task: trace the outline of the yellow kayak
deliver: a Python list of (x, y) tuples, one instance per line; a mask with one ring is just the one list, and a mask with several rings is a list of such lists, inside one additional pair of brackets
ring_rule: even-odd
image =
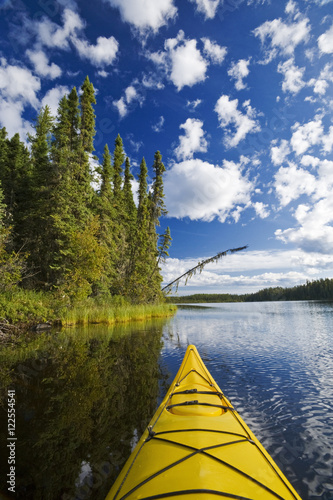
[(195, 346), (190, 345), (187, 349), (183, 362), (168, 392), (110, 491), (106, 500), (144, 499), (148, 500), (170, 498), (182, 500), (189, 499), (212, 500), (219, 496), (226, 498), (243, 500), (276, 499), (301, 499), (273, 460), (238, 414), (216, 383), (205, 366)]

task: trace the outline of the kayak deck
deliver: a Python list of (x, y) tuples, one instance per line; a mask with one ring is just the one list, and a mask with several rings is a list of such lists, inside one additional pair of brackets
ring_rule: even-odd
[(198, 498), (202, 500), (214, 499), (218, 496), (242, 500), (273, 499), (301, 499), (275, 463), (226, 398), (206, 368), (195, 346), (191, 345), (187, 349), (183, 362), (168, 392), (105, 500), (143, 499), (147, 500), (167, 498), (182, 499)]

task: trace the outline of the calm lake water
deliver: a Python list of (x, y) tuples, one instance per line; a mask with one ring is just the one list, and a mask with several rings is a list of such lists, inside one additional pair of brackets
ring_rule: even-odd
[[(1, 476), (0, 499), (67, 500), (103, 499), (161, 400), (178, 369), (188, 344), (195, 344), (216, 381), (250, 427), (278, 464), (304, 500), (333, 500), (333, 302), (271, 302), (267, 303), (209, 304), (180, 307), (174, 318), (166, 320), (110, 329), (98, 325), (83, 329), (70, 330), (38, 336), (24, 347), (2, 347), (0, 354), (0, 374), (2, 405), (0, 414), (1, 442), (0, 470)], [(7, 388), (15, 390), (16, 432), (15, 454), (16, 496), (9, 495), (6, 475), (8, 471), (7, 424)]]

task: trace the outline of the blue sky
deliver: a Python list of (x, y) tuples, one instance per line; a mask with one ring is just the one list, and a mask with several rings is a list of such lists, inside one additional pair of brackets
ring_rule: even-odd
[(333, 278), (333, 59), (333, 2), (329, 0), (154, 0), (27, 0), (0, 0), (0, 125), (6, 127), (10, 136), (18, 131), (24, 141), (39, 108), (48, 104), (55, 113), (59, 99), (74, 86), (79, 88), (87, 74), (97, 90), (95, 154), (100, 158), (106, 142), (113, 151), (115, 137), (120, 132), (136, 178), (143, 155), (151, 168), (155, 150), (160, 150), (167, 170), (165, 177), (165, 199), (169, 215), (161, 222), (161, 232), (169, 224), (173, 240), (170, 255), (163, 267), (164, 282), (171, 281), (198, 262), (228, 248), (249, 245), (248, 250), (228, 257), (205, 268), (202, 274), (192, 278), (186, 287), (179, 287), (179, 293), (226, 292), (246, 293), (270, 286), (291, 286), (322, 277)]

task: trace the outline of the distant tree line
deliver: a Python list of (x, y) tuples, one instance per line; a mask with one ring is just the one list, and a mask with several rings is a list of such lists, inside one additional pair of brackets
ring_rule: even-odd
[(168, 300), (173, 303), (210, 303), (239, 302), (279, 301), (308, 300), (333, 300), (333, 279), (318, 279), (320, 280), (308, 281), (304, 284), (290, 288), (277, 287), (264, 289), (252, 294), (244, 294), (240, 295), (234, 294), (196, 294), (185, 296), (175, 297), (169, 297)]
[(304, 300), (333, 300), (333, 279), (318, 279), (320, 280), (308, 281), (304, 285), (300, 285), (290, 288), (277, 287), (264, 289), (255, 293), (245, 296), (245, 301), (251, 302), (254, 301), (281, 301)]
[[(94, 105), (96, 104), (94, 87), (87, 76), (79, 94), (75, 88), (60, 100), (56, 117), (52, 116), (48, 105), (40, 110), (34, 126), (34, 133), (28, 136), (29, 148), (20, 140), (19, 133), (8, 139), (5, 127), (0, 130), (0, 293), (16, 285), (34, 290), (53, 291), (73, 302), (91, 296), (107, 296), (122, 295), (135, 303), (156, 301), (160, 299), (162, 278), (159, 265), (166, 256), (171, 240), (169, 228), (161, 235), (157, 235), (160, 217), (167, 213), (164, 202), (163, 183), (163, 174), (165, 170), (160, 152), (156, 151), (152, 167), (154, 175), (150, 189), (148, 189), (148, 172), (145, 158), (141, 161), (139, 178), (138, 205), (134, 201), (131, 182), (133, 178), (129, 159), (125, 155), (121, 136), (116, 137), (112, 155), (106, 143), (102, 162), (98, 164), (97, 176), (91, 167), (94, 149), (95, 123)], [(92, 186), (98, 177), (99, 184), (97, 189)]]

